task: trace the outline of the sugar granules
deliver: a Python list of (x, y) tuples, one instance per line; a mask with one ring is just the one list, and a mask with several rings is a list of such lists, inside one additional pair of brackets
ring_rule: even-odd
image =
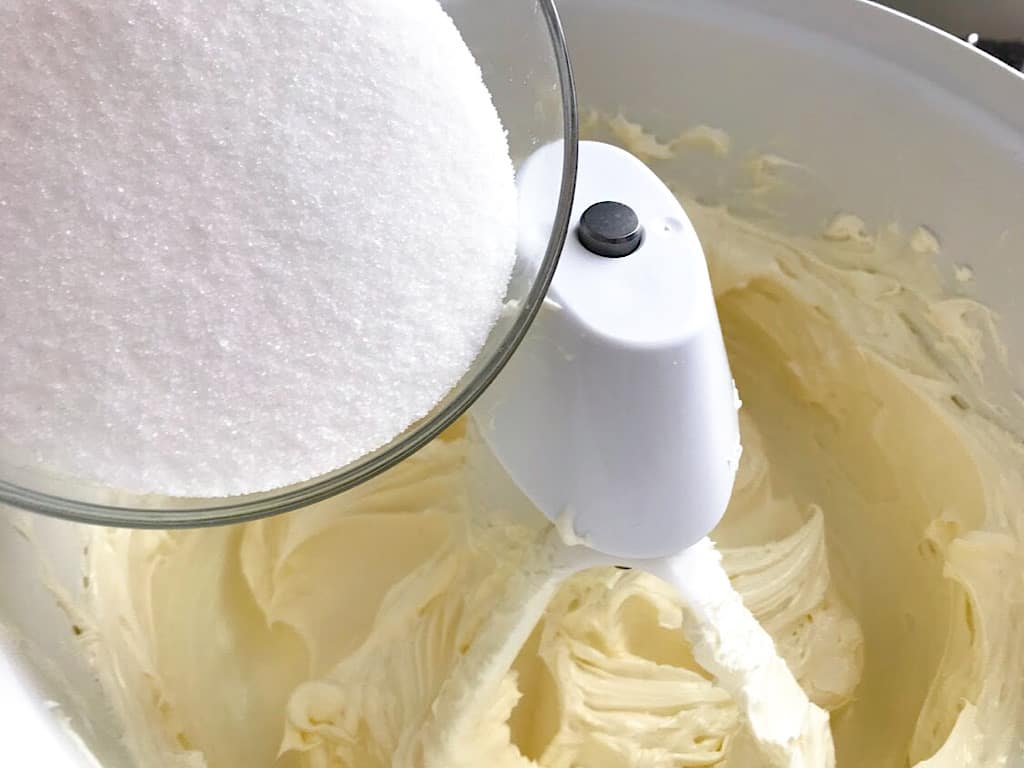
[(332, 471), (386, 443), (433, 407), (469, 368), (498, 315), (515, 256), (515, 185), (505, 134), (474, 58), (436, 0), (50, 0), (12, 0), (0, 13), (0, 441), (24, 463), (125, 490), (179, 496), (217, 497), (272, 489)]

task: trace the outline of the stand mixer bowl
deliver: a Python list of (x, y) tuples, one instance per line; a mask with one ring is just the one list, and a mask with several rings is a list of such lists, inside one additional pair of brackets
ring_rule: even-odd
[[(728, 131), (732, 157), (740, 162), (766, 152), (796, 163), (785, 208), (772, 226), (788, 232), (815, 232), (838, 211), (852, 211), (878, 227), (893, 220), (934, 226), (944, 248), (939, 260), (945, 270), (964, 259), (973, 269), (976, 298), (996, 311), (1013, 360), (1024, 354), (1024, 305), (1021, 301), (1024, 189), (1024, 80), (946, 35), (871, 3), (857, 0), (690, 0), (560, 0), (584, 105), (614, 116), (619, 112), (664, 138), (701, 123)], [(0, 719), (5, 745), (23, 735), (37, 764), (126, 768), (136, 765), (119, 740), (119, 723), (111, 716), (64, 611), (55, 604), (49, 585), (55, 584), (72, 600), (81, 592), (80, 530), (64, 520), (34, 519), (36, 545), (0, 527), (0, 623), (0, 661), (0, 691), (7, 693), (7, 710), (22, 719)], [(462, 26), (460, 13), (481, 23), (478, 37), (467, 36), (494, 91), (506, 65), (522, 75), (533, 67), (508, 30), (481, 24), (488, 12), (465, 0), (449, 7)], [(696, 164), (678, 167), (678, 180), (703, 201), (727, 201), (734, 177)], [(518, 92), (524, 119), (556, 102), (549, 87)], [(1024, 380), (1017, 368), (1012, 381), (992, 381), (992, 399), (1012, 403)], [(170, 526), (174, 518), (142, 507), (133, 524)], [(189, 523), (228, 519), (222, 510), (179, 510)], [(558, 131), (518, 146), (517, 163), (559, 136)], [(493, 70), (480, 44), (502, 51)], [(1010, 756), (1009, 768), (1024, 768), (1024, 751)], [(879, 571), (877, 560), (865, 555), (857, 566)], [(535, 442), (546, 439), (542, 432), (523, 436)], [(500, 4), (479, 3), (497, 14)], [(510, 119), (496, 91), (503, 119)], [(40, 565), (40, 550), (53, 567)]]
[[(134, 527), (172, 528), (244, 521), (300, 508), (340, 493), (390, 468), (432, 440), (469, 408), (507, 362), (528, 329), (546, 294), (566, 236), (576, 175), (577, 121), (575, 97), (565, 40), (553, 0), (442, 0), (442, 6), (450, 14), (479, 65), (507, 134), (512, 161), (517, 167), (540, 146), (560, 141), (561, 156), (551, 210), (545, 211), (543, 259), (518, 259), (507, 291), (505, 308), (469, 371), (434, 409), (380, 449), (330, 473), (299, 484), (264, 493), (221, 499), (195, 499), (127, 494), (38, 470), (0, 464), (0, 504), (76, 521)], [(536, 223), (521, 222), (536, 232)]]

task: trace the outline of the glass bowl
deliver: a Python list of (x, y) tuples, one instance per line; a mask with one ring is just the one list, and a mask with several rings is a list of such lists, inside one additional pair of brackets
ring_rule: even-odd
[(538, 147), (562, 140), (563, 160), (557, 209), (550, 214), (551, 227), (544, 257), (540, 264), (519, 257), (506, 296), (506, 307), (470, 370), (431, 412), (380, 449), (334, 471), (302, 483), (263, 493), (217, 499), (176, 498), (132, 494), (33, 469), (0, 466), (0, 503), (35, 512), (83, 522), (134, 527), (168, 528), (232, 523), (277, 514), (318, 502), (359, 484), (398, 463), (432, 440), (466, 411), (500, 371), (521, 341), (545, 296), (567, 234), (575, 181), (578, 123), (573, 80), (562, 28), (553, 0), (441, 0), (477, 60), (507, 133), (513, 162), (517, 167)]

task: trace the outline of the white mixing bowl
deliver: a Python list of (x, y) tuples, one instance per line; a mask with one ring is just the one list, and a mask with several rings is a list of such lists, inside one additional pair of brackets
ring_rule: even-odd
[[(1024, 301), (1019, 300), (1024, 276), (1024, 78), (948, 36), (872, 4), (852, 0), (561, 0), (560, 6), (576, 68), (581, 104), (613, 114), (621, 112), (665, 137), (698, 123), (716, 126), (731, 134), (734, 158), (768, 151), (811, 169), (794, 180), (779, 227), (814, 232), (837, 211), (854, 211), (873, 226), (897, 220), (909, 226), (926, 225), (940, 237), (946, 257), (974, 268), (977, 295), (999, 313), (1002, 332), (1017, 363), (1013, 380), (994, 383), (993, 398), (1010, 404), (1012, 391), (1024, 382)], [(56, 567), (48, 576), (33, 546), (0, 520), (0, 763), (7, 765), (102, 765), (108, 768), (134, 765), (117, 740), (117, 726), (108, 715), (100, 691), (83, 662), (71, 617), (58, 607), (46, 580), (62, 583), (70, 602), (81, 588), (79, 531), (70, 523), (33, 519), (34, 539)], [(726, 198), (730, 191), (720, 175), (696, 170), (682, 182), (703, 198)], [(15, 523), (21, 513), (4, 515)]]

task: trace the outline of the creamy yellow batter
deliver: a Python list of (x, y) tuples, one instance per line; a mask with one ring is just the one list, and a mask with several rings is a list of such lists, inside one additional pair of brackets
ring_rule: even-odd
[[(461, 424), (394, 470), (336, 499), (302, 511), (237, 527), (173, 532), (101, 530), (89, 548), (96, 662), (141, 765), (228, 767), (543, 766), (547, 768), (662, 768), (705, 765), (758, 766), (757, 752), (729, 697), (695, 661), (681, 631), (688, 613), (672, 590), (646, 572), (601, 568), (579, 574), (546, 595), (543, 616), (517, 656), (496, 672), (500, 685), (472, 715), (452, 722), (446, 702), (474, 689), (474, 644), (511, 579), (528, 579), (548, 524), (503, 478), (467, 424)], [(811, 700), (830, 711), (839, 768), (999, 766), (1016, 749), (1024, 688), (1024, 559), (1021, 547), (1024, 451), (1011, 415), (988, 404), (986, 370), (1004, 364), (988, 310), (969, 299), (948, 293), (932, 262), (938, 243), (927, 231), (870, 233), (854, 218), (838, 218), (821, 237), (785, 238), (724, 211), (683, 200), (706, 249), (733, 371), (742, 397), (743, 458), (731, 507), (714, 535), (735, 588), (767, 630)], [(692, 131), (681, 145), (715, 142), (717, 133)], [(661, 158), (654, 141), (646, 159)]]

